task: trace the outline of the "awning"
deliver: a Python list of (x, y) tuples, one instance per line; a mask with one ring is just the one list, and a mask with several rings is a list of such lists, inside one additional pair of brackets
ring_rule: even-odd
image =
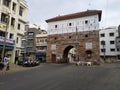
[(36, 56), (39, 57), (44, 56), (45, 58), (46, 54), (47, 53), (36, 53)]
[[(9, 49), (10, 50), (14, 49), (14, 46), (5, 46), (5, 49)], [(3, 48), (3, 45), (0, 45), (0, 48)]]

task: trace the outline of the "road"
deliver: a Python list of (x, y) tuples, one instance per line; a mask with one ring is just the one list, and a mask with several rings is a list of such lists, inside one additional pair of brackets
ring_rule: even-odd
[(72, 64), (43, 64), (38, 67), (33, 69), (16, 72), (11, 73), (7, 73), (6, 75), (0, 77), (0, 90), (120, 90), (120, 64), (108, 64), (97, 66), (76, 66)]

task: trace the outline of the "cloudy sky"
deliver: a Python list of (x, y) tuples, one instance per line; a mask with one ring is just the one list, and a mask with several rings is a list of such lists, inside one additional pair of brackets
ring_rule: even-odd
[(29, 16), (28, 20), (32, 23), (40, 25), (42, 28), (47, 29), (47, 23), (44, 21), (50, 18), (52, 18), (56, 16), (61, 15), (69, 14), (78, 12), (87, 11), (85, 10), (90, 9), (94, 10), (92, 9), (102, 10), (102, 19), (100, 23), (100, 28), (103, 28), (111, 26), (118, 26), (120, 23), (120, 0), (26, 0), (28, 5), (28, 18)]

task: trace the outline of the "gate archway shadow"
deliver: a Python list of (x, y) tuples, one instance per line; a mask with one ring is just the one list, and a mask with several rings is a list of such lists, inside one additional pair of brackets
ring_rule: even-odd
[(63, 54), (63, 60), (62, 58), (61, 63), (69, 63), (68, 52), (69, 54), (70, 49), (74, 48), (74, 46), (70, 46), (72, 45), (68, 46), (64, 49)]

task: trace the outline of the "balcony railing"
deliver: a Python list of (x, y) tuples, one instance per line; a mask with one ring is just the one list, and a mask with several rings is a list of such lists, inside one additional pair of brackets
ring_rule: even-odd
[(47, 46), (47, 42), (38, 42), (40, 43), (36, 43), (36, 46)]
[[(6, 40), (6, 44), (10, 44), (14, 45), (15, 44), (15, 40), (7, 39)], [(5, 37), (0, 36), (0, 42), (4, 42)]]
[(46, 52), (47, 50), (46, 49), (42, 50), (39, 49), (35, 51), (40, 52)]
[(27, 35), (27, 39), (34, 39), (34, 35), (29, 35), (28, 37)]

